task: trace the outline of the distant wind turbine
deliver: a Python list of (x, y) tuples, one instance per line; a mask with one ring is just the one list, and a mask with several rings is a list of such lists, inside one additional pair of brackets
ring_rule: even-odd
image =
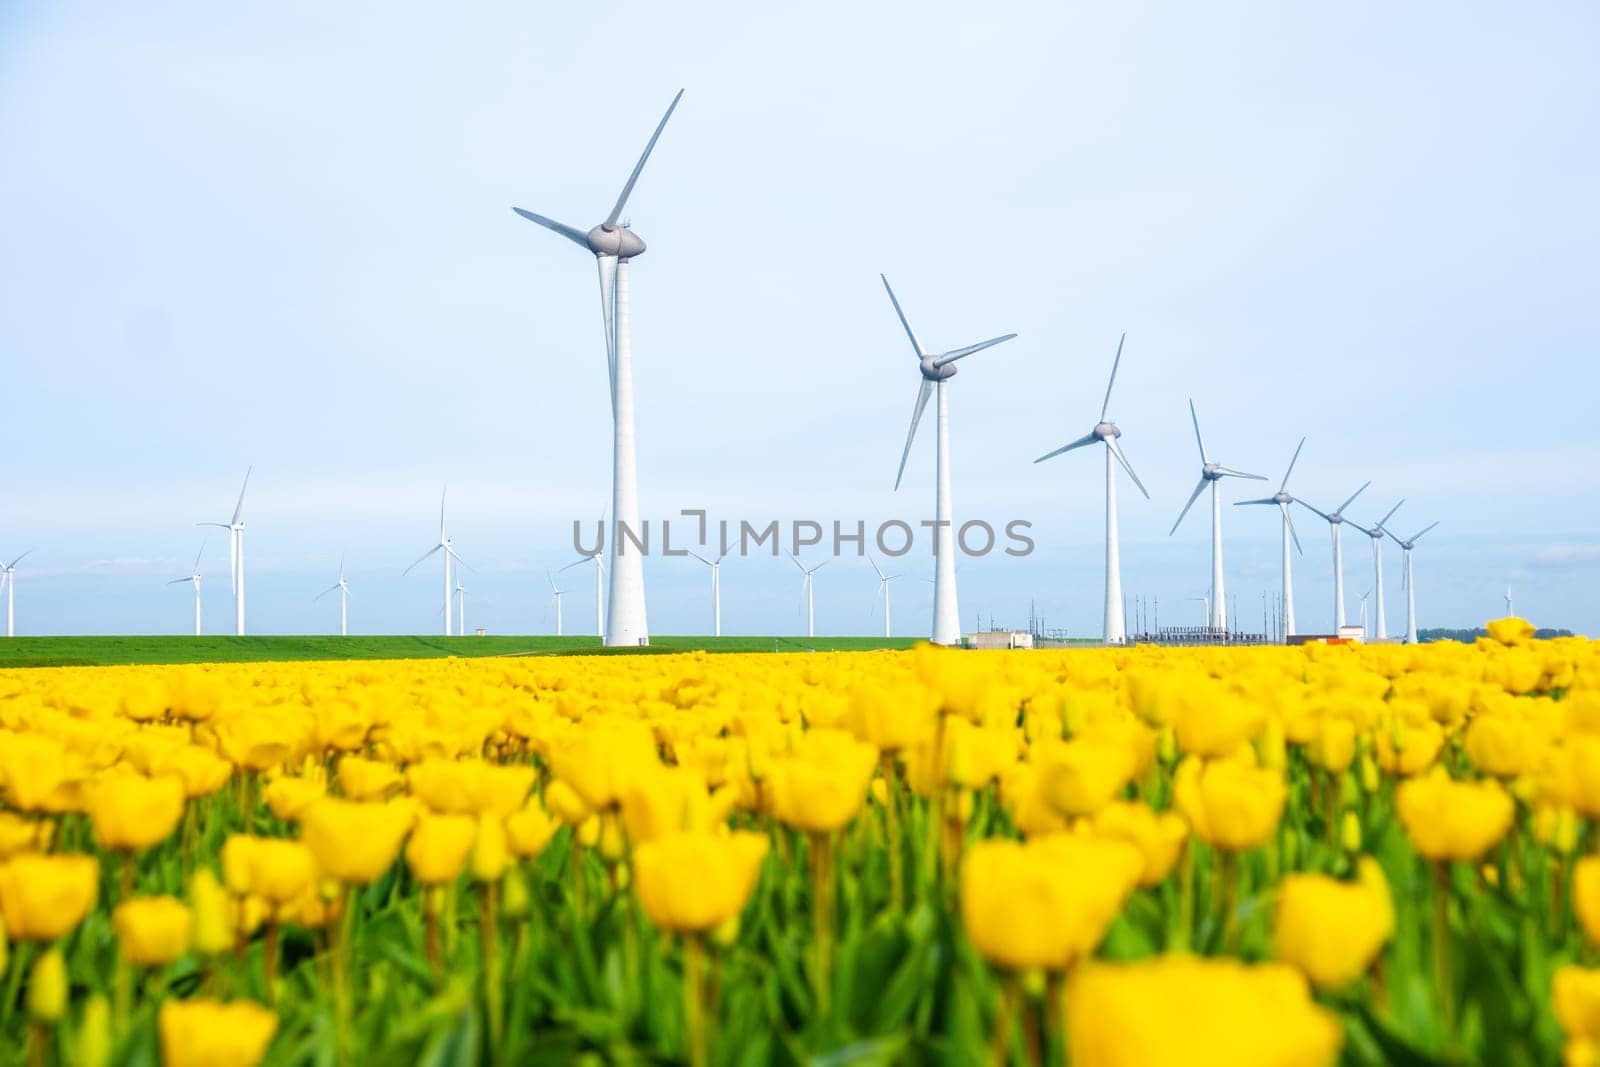
[(1506, 617), (1513, 617), (1515, 613), (1511, 587), (1508, 583), (1504, 597), (1506, 608)]
[(11, 563), (0, 566), (0, 584), (6, 589), (7, 637), (15, 637), (14, 620), (14, 590), (16, 578), (15, 574), (17, 565), (34, 550), (30, 549), (14, 559)]
[(446, 488), (441, 497), (439, 540), (437, 544), (430, 549), (404, 570), (403, 574), (408, 574), (419, 565), (437, 552), (443, 552), (444, 562), (443, 604), (444, 636), (452, 635), (452, 597), (454, 593), (452, 561), (467, 566), (454, 551), (453, 543), (446, 533), (445, 514)]
[(880, 594), (883, 600), (884, 634), (885, 639), (891, 637), (891, 626), (890, 593), (889, 584), (902, 576), (900, 574), (886, 575), (877, 564), (875, 560), (869, 554), (868, 558), (879, 580), (879, 588), (875, 597)]
[(956, 374), (956, 361), (1016, 337), (1012, 333), (941, 353), (930, 353), (922, 346), (902, 310), (885, 276), (880, 275), (895, 311), (913, 347), (921, 379), (895, 485), (899, 487), (920, 420), (931, 394), (937, 386), (936, 443), (936, 505), (934, 606), (931, 642), (942, 645), (957, 645), (961, 641), (954, 557), (955, 535), (953, 524), (946, 383)]
[(1376, 594), (1374, 619), (1375, 625), (1373, 636), (1378, 640), (1386, 640), (1386, 614), (1382, 560), (1382, 542), (1387, 533), (1386, 524), (1404, 503), (1403, 498), (1376, 524), (1370, 528), (1362, 527), (1351, 520), (1346, 520), (1357, 529), (1368, 535), (1372, 542), (1375, 577), (1374, 589)]
[(595, 568), (596, 618), (596, 634), (604, 642), (606, 632), (605, 623), (604, 579), (606, 571), (603, 553), (598, 553), (581, 555), (579, 559), (559, 569), (558, 574), (587, 563), (592, 563)]
[(1369, 636), (1368, 621), (1368, 600), (1374, 590), (1369, 589), (1368, 591), (1360, 596), (1359, 600), (1361, 627), (1364, 638)]
[(236, 635), (241, 636), (245, 635), (245, 577), (243, 541), (245, 526), (242, 516), (242, 507), (253, 466), (248, 468), (232, 518), (229, 523), (201, 523), (197, 525), (212, 526), (229, 530), (230, 540), (230, 567), (231, 585), (235, 601)]
[(317, 595), (313, 600), (319, 600), (335, 591), (339, 592), (341, 632), (341, 636), (347, 636), (347, 600), (349, 593), (349, 588), (345, 573), (345, 560), (342, 556), (337, 583)]
[(814, 637), (814, 573), (827, 564), (826, 560), (809, 568), (802, 564), (792, 553), (791, 558), (803, 575), (803, 593), (805, 598), (808, 624), (808, 637)]
[(1125, 332), (1120, 340), (1098, 422), (1088, 434), (1034, 460), (1038, 463), (1081, 447), (1103, 442), (1106, 447), (1106, 561), (1103, 639), (1107, 644), (1121, 644), (1126, 642), (1126, 624), (1121, 582), (1115, 467), (1119, 463), (1147, 500), (1149, 495), (1128, 462), (1118, 442), (1122, 434), (1114, 422), (1108, 420), (1107, 413), (1125, 339)]
[(192, 584), (194, 595), (194, 621), (195, 635), (200, 636), (202, 632), (201, 593), (201, 575), (199, 571), (199, 564), (205, 548), (205, 539), (203, 541), (190, 574), (191, 575), (174, 579), (166, 584), (177, 584), (188, 583)]
[(550, 586), (555, 610), (555, 635), (559, 637), (563, 634), (562, 608), (561, 597), (565, 595), (566, 591), (559, 588), (553, 580), (553, 576), (547, 569), (547, 580)]
[(711, 583), (713, 606), (713, 624), (714, 636), (721, 637), (720, 590), (720, 567), (727, 553), (718, 556), (715, 560), (711, 560), (691, 551), (690, 555), (710, 568)]
[(1389, 536), (1401, 546), (1403, 554), (1403, 583), (1407, 596), (1407, 623), (1406, 644), (1418, 644), (1416, 621), (1414, 582), (1412, 567), (1412, 551), (1417, 541), (1439, 524), (1437, 520), (1408, 539), (1402, 539), (1390, 532)]
[(1303, 554), (1292, 520), (1289, 507), (1296, 499), (1286, 491), (1288, 481), (1305, 441), (1303, 436), (1292, 457), (1279, 489), (1272, 497), (1236, 502), (1236, 506), (1253, 505), (1276, 505), (1280, 511), (1282, 526), (1282, 594), (1284, 629), (1285, 637), (1297, 633), (1294, 612), (1290, 543)]
[(459, 572), (455, 574), (455, 592), (457, 599), (457, 635), (464, 637), (466, 632), (465, 621), (465, 612), (466, 596), (468, 591), (460, 579)]
[(1210, 460), (1203, 441), (1192, 398), (1189, 404), (1202, 464), (1200, 480), (1168, 535), (1174, 534), (1189, 510), (1208, 485), (1211, 489), (1212, 537), (1211, 587), (1207, 610), (1208, 628), (1224, 632), (1227, 628), (1223, 560), (1221, 514), (1218, 484), (1222, 478), (1231, 476), (1255, 480), (1266, 480), (1264, 476), (1247, 473), (1223, 466)]
[(1342, 562), (1341, 529), (1346, 520), (1342, 512), (1372, 483), (1368, 481), (1359, 488), (1332, 513), (1324, 512), (1302, 499), (1298, 501), (1326, 521), (1330, 526), (1332, 545), (1334, 611), (1334, 634), (1338, 633), (1346, 623)]

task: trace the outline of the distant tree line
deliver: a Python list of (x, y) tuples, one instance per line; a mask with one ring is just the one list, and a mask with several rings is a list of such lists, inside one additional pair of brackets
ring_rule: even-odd
[[(1418, 643), (1443, 640), (1450, 640), (1471, 644), (1477, 637), (1488, 637), (1487, 629), (1479, 627), (1470, 629), (1432, 628), (1418, 629)], [(1570, 629), (1540, 628), (1535, 631), (1535, 638), (1542, 639), (1576, 636)]]

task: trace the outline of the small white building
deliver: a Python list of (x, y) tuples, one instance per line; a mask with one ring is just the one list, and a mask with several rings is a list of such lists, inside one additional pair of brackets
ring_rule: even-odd
[(974, 649), (1030, 649), (1034, 647), (1033, 635), (1025, 631), (990, 630), (967, 634), (964, 642), (966, 647)]

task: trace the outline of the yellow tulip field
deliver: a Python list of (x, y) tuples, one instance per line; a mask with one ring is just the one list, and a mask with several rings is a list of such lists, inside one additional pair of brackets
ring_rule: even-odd
[(1526, 622), (1505, 618), (1476, 644), (968, 652), (604, 656), (0, 670), (0, 1050), (9, 1062), (80, 1065), (773, 1063), (1062, 1064), (1085, 1066), (1600, 1063), (1600, 651), (1585, 639), (1534, 640)]

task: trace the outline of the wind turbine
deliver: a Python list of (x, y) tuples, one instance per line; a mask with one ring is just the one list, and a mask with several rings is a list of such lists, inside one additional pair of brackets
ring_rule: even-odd
[(713, 610), (714, 636), (721, 637), (720, 592), (720, 567), (722, 562), (726, 557), (726, 553), (720, 555), (713, 561), (691, 551), (690, 555), (710, 568)]
[(10, 563), (0, 566), (0, 584), (6, 588), (7, 637), (14, 637), (14, 597), (15, 575), (16, 566), (34, 550), (30, 549), (19, 556)]
[(454, 591), (454, 584), (452, 580), (452, 561), (466, 565), (455, 552), (451, 539), (447, 536), (445, 522), (445, 503), (447, 491), (447, 486), (441, 495), (439, 542), (405, 569), (403, 574), (408, 574), (419, 565), (438, 552), (444, 552), (444, 571), (443, 602), (444, 636), (452, 635), (452, 598)]
[(946, 382), (957, 373), (955, 361), (1016, 337), (1012, 333), (937, 354), (927, 352), (922, 346), (902, 310), (885, 275), (880, 275), (895, 311), (911, 343), (919, 364), (920, 381), (912, 417), (895, 484), (898, 490), (922, 414), (933, 390), (937, 387), (936, 509), (934, 607), (931, 640), (934, 644), (957, 645), (961, 639), (955, 571)]
[(1374, 589), (1376, 593), (1374, 638), (1378, 640), (1386, 640), (1386, 615), (1382, 561), (1382, 541), (1387, 532), (1386, 524), (1404, 503), (1403, 498), (1376, 524), (1370, 528), (1361, 527), (1352, 520), (1347, 520), (1350, 524), (1369, 536), (1372, 542), (1375, 577)]
[(341, 557), (338, 580), (335, 584), (317, 595), (313, 600), (319, 600), (333, 592), (338, 591), (340, 604), (341, 636), (347, 636), (347, 601), (349, 590), (348, 583), (345, 576), (345, 559)]
[(1344, 588), (1342, 566), (1341, 529), (1345, 521), (1342, 512), (1372, 483), (1368, 481), (1359, 488), (1332, 513), (1323, 512), (1303, 499), (1298, 501), (1330, 524), (1332, 544), (1334, 613), (1334, 634), (1338, 633), (1345, 624), (1346, 615), (1343, 594)]
[(1103, 640), (1109, 644), (1120, 644), (1126, 641), (1126, 627), (1121, 584), (1115, 470), (1113, 461), (1120, 463), (1141, 493), (1149, 500), (1148, 492), (1137, 477), (1117, 442), (1121, 435), (1120, 429), (1107, 418), (1110, 397), (1119, 365), (1125, 336), (1124, 332), (1119, 343), (1099, 420), (1088, 434), (1036, 459), (1035, 464), (1078, 448), (1102, 442), (1106, 445), (1106, 565)]
[(229, 523), (201, 523), (197, 525), (212, 526), (229, 530), (230, 539), (230, 580), (235, 601), (236, 635), (243, 636), (245, 632), (245, 592), (243, 539), (245, 526), (242, 517), (242, 507), (250, 475), (253, 469), (253, 464), (247, 471), (233, 516)]
[(556, 636), (561, 637), (563, 632), (561, 598), (566, 591), (558, 588), (553, 579), (553, 575), (547, 569), (547, 579), (552, 591), (552, 598), (555, 608)]
[(1200, 596), (1184, 598), (1186, 601), (1202, 603), (1203, 613), (1205, 615), (1207, 628), (1212, 628), (1212, 622), (1210, 610), (1211, 598), (1205, 594)]
[(1368, 635), (1368, 600), (1374, 590), (1370, 589), (1359, 597), (1359, 603), (1362, 633), (1364, 638)]
[(869, 554), (868, 559), (878, 577), (880, 584), (878, 593), (882, 595), (884, 615), (884, 638), (892, 637), (891, 630), (890, 595), (889, 583), (901, 577), (899, 574), (886, 575)]
[(1292, 540), (1295, 548), (1304, 554), (1293, 525), (1289, 506), (1296, 500), (1285, 488), (1305, 442), (1303, 436), (1292, 457), (1278, 491), (1272, 497), (1236, 502), (1236, 506), (1251, 505), (1276, 505), (1280, 511), (1282, 524), (1282, 592), (1284, 631), (1286, 637), (1296, 633), (1294, 613), (1290, 545)]
[(581, 555), (579, 559), (559, 569), (557, 574), (591, 561), (595, 565), (596, 613), (597, 636), (604, 642), (606, 633), (605, 620), (605, 603), (603, 591), (604, 576), (606, 569), (602, 553), (598, 551), (591, 555)]
[(1504, 597), (1506, 608), (1506, 617), (1514, 617), (1514, 612), (1513, 600), (1511, 587), (1508, 583)]
[(459, 571), (455, 573), (455, 592), (457, 599), (457, 635), (465, 637), (465, 606), (467, 590), (460, 580)]
[(1220, 465), (1210, 460), (1204, 444), (1192, 398), (1189, 404), (1202, 463), (1202, 469), (1199, 482), (1169, 533), (1169, 537), (1174, 534), (1193, 504), (1209, 484), (1211, 491), (1212, 528), (1212, 562), (1211, 588), (1207, 606), (1207, 626), (1214, 631), (1225, 631), (1227, 627), (1224, 581), (1220, 498), (1217, 483), (1224, 477), (1230, 476), (1256, 480), (1266, 480), (1264, 476), (1250, 474)]
[(1440, 523), (1435, 521), (1408, 539), (1402, 539), (1390, 532), (1386, 531), (1401, 547), (1403, 552), (1403, 583), (1407, 596), (1407, 631), (1405, 640), (1409, 645), (1418, 643), (1417, 635), (1414, 588), (1414, 582), (1412, 572), (1411, 554), (1416, 542)]
[(814, 573), (827, 564), (826, 560), (809, 568), (805, 567), (792, 553), (791, 558), (803, 574), (803, 593), (805, 597), (808, 623), (808, 637), (814, 637)]
[(189, 576), (177, 578), (166, 584), (173, 584), (192, 583), (195, 601), (194, 606), (194, 613), (195, 635), (200, 636), (202, 632), (201, 597), (201, 575), (199, 571), (199, 564), (204, 552), (205, 544), (204, 539)]
[[(512, 208), (519, 215), (569, 239), (595, 255), (598, 267), (614, 425), (612, 530), (640, 530), (639, 518), (632, 362), (629, 326), (629, 272), (631, 259), (645, 251), (645, 242), (620, 220), (627, 201), (661, 133), (684, 93), (680, 89), (656, 128), (605, 221), (585, 232), (520, 208)], [(609, 624), (602, 637), (606, 645), (637, 645), (649, 643), (641, 552), (624, 552), (617, 536), (605, 539), (611, 553)]]

